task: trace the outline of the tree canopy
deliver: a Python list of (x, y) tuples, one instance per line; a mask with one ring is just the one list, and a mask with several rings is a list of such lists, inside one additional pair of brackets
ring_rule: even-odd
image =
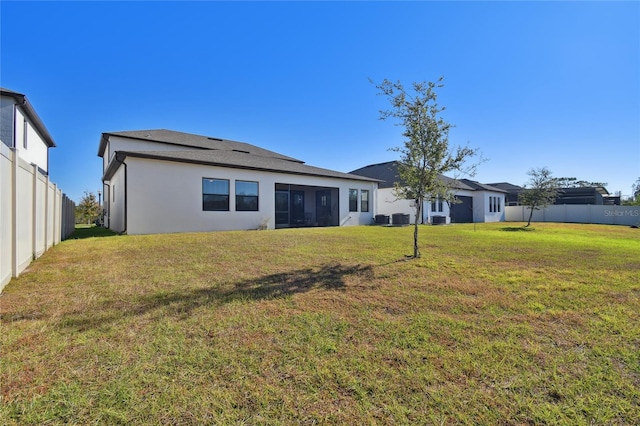
[(438, 106), (436, 90), (442, 87), (443, 77), (436, 82), (414, 82), (408, 90), (399, 81), (395, 82), (385, 79), (375, 86), (381, 95), (387, 98), (391, 105), (389, 109), (380, 111), (380, 120), (393, 119), (396, 125), (403, 127), (404, 144), (391, 150), (400, 153), (398, 168), (400, 182), (395, 183), (396, 196), (414, 201), (416, 210), (415, 220), (413, 257), (420, 257), (418, 242), (418, 225), (425, 199), (438, 197), (449, 199), (452, 184), (439, 179), (439, 175), (454, 172), (473, 176), (477, 164), (467, 164), (468, 160), (478, 154), (478, 150), (467, 147), (449, 147), (449, 131), (452, 126), (440, 116), (446, 108)]
[(529, 207), (530, 213), (526, 227), (529, 227), (530, 225), (534, 210), (538, 210), (554, 203), (560, 191), (559, 180), (553, 177), (551, 171), (545, 167), (536, 169), (532, 169), (527, 173), (530, 177), (530, 179), (519, 196), (519, 200), (520, 204)]
[(608, 183), (600, 182), (592, 182), (588, 181), (580, 180), (574, 177), (562, 177), (560, 178), (556, 178), (557, 182), (559, 188), (573, 188), (596, 187), (606, 187)]
[(627, 199), (623, 201), (624, 206), (625, 205), (640, 205), (640, 177), (639, 177), (632, 186), (632, 195)]
[(77, 207), (78, 212), (81, 216), (87, 223), (91, 223), (94, 219), (98, 217), (100, 213), (100, 206), (98, 202), (94, 193), (86, 191), (84, 191), (84, 194)]

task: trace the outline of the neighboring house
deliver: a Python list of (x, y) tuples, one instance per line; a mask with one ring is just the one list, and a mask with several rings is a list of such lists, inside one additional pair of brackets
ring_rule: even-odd
[[(442, 180), (446, 181), (454, 193), (457, 202), (450, 205), (445, 201), (438, 199), (425, 200), (422, 212), (421, 223), (460, 223), (483, 222), (498, 222), (504, 220), (505, 191), (467, 179), (459, 179), (455, 180), (445, 176), (439, 176)], [(394, 214), (409, 214), (410, 222), (415, 223), (415, 205), (413, 200), (397, 199), (394, 190), (394, 183), (400, 181), (397, 161), (370, 165), (353, 171), (351, 173), (380, 180), (377, 196), (376, 211), (378, 215), (384, 215), (393, 217)]]
[[(574, 187), (560, 188), (558, 195), (554, 203), (556, 205), (620, 205), (620, 196), (610, 196), (606, 188), (599, 186), (593, 187)], [(525, 188), (505, 182), (499, 183), (493, 183), (489, 185), (505, 190), (507, 194), (507, 206), (519, 206), (519, 195)]]
[(49, 160), (48, 149), (56, 146), (51, 136), (25, 95), (8, 89), (0, 88), (0, 140), (7, 146), (16, 150), (19, 158), (30, 164), (36, 164), (42, 174), (48, 174), (49, 168)]
[(306, 165), (303, 161), (245, 143), (166, 130), (145, 130), (103, 133), (99, 145), (98, 156), (103, 158), (105, 225), (114, 231), (135, 234), (281, 228), (305, 226), (340, 226), (370, 224), (373, 220), (377, 180), (360, 176)]

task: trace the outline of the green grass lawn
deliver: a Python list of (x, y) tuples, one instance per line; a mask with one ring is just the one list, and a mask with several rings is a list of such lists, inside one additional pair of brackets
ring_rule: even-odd
[(72, 239), (80, 239), (96, 237), (114, 236), (116, 234), (114, 232), (106, 228), (93, 225), (76, 225), (74, 232), (67, 238)]
[(412, 227), (357, 227), (135, 236), (108, 236), (70, 239), (51, 249), (6, 287), (1, 296), (0, 424), (380, 424), (640, 424), (640, 230), (627, 227), (567, 224), (533, 224), (535, 229), (520, 233), (519, 223), (423, 227), (420, 231), (422, 259), (406, 260), (412, 249)]

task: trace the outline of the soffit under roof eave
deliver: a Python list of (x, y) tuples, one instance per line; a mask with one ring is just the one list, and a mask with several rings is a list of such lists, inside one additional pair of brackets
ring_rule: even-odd
[(127, 156), (117, 151), (109, 163), (106, 170), (103, 175), (102, 180), (103, 182), (110, 181), (113, 176), (124, 162), (125, 157)]

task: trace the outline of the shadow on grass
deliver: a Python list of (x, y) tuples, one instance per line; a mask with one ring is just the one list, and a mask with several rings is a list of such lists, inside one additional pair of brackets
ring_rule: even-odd
[(355, 275), (371, 277), (373, 266), (349, 266), (333, 264), (315, 268), (310, 268), (268, 275), (213, 287), (180, 291), (159, 291), (143, 295), (130, 301), (124, 301), (116, 293), (114, 299), (82, 311), (69, 313), (60, 319), (62, 326), (78, 331), (107, 326), (126, 317), (138, 316), (157, 311), (163, 316), (171, 315), (181, 317), (188, 317), (193, 310), (203, 307), (215, 307), (234, 302), (263, 300), (283, 298), (293, 294), (307, 292), (313, 289), (332, 291), (345, 291), (345, 277)]
[(67, 239), (82, 239), (98, 237), (107, 237), (116, 236), (116, 233), (107, 228), (95, 226), (89, 227), (76, 227), (74, 231)]
[(519, 227), (505, 227), (501, 228), (502, 231), (511, 232), (528, 232), (535, 231), (535, 228), (531, 228), (523, 226)]

